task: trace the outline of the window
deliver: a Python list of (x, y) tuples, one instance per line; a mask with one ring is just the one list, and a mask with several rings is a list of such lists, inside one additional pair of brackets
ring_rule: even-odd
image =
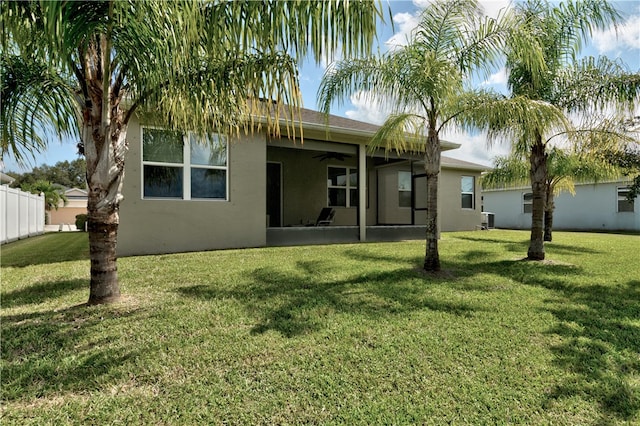
[(199, 138), (194, 135), (164, 129), (144, 128), (142, 140), (143, 174), (143, 198), (174, 198), (187, 200), (198, 199), (227, 199), (227, 140), (220, 135), (214, 134), (204, 138)]
[(523, 213), (532, 213), (533, 195), (532, 193), (524, 193), (523, 196)]
[(470, 176), (462, 176), (461, 181), (461, 207), (464, 209), (475, 209), (475, 181), (474, 177)]
[(634, 200), (628, 201), (627, 197), (630, 191), (630, 187), (617, 187), (617, 212), (634, 212)]
[(411, 172), (403, 171), (398, 171), (398, 193), (399, 207), (410, 208), (411, 206), (412, 198), (412, 177)]
[(357, 172), (356, 168), (338, 167), (328, 166), (328, 173), (327, 185), (328, 195), (328, 207), (354, 207), (358, 205)]

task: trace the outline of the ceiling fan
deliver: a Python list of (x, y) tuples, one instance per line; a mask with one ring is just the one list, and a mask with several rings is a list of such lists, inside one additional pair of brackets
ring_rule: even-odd
[(352, 156), (345, 154), (333, 152), (327, 152), (325, 153), (313, 156), (312, 158), (316, 158), (320, 161), (328, 160), (333, 159), (340, 161), (344, 161), (345, 158), (349, 158)]

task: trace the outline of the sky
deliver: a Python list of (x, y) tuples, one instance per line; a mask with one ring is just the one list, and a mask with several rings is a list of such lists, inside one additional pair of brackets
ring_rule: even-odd
[[(640, 72), (640, 0), (613, 1), (613, 5), (623, 14), (623, 21), (619, 26), (617, 32), (613, 29), (595, 33), (590, 43), (585, 46), (582, 52), (583, 56), (606, 56), (612, 59), (619, 58), (626, 64), (631, 72)], [(384, 52), (394, 45), (401, 44), (416, 25), (418, 14), (431, 0), (402, 1), (398, 0), (382, 0), (391, 7), (393, 27), (388, 22), (378, 28), (379, 51)], [(459, 149), (445, 152), (446, 156), (485, 165), (491, 165), (494, 156), (507, 154), (509, 150), (506, 144), (497, 144), (490, 148), (486, 147), (486, 137), (481, 133), (472, 133), (455, 132), (442, 135), (442, 139), (461, 144)], [(52, 165), (57, 162), (67, 160), (71, 161), (77, 158), (76, 139), (67, 139), (58, 142), (52, 141), (47, 150), (39, 154), (24, 167), (20, 167), (10, 155), (6, 155), (4, 159), (3, 171), (25, 172), (36, 166), (44, 164)], [(385, 113), (362, 97), (352, 96), (343, 102), (342, 106), (333, 108), (330, 113), (358, 120), (378, 124), (383, 123), (386, 117)], [(322, 76), (329, 64), (324, 60), (318, 67), (311, 61), (300, 64), (300, 83), (304, 108), (317, 109), (316, 95)], [(474, 83), (506, 94), (506, 74), (504, 69), (498, 69), (485, 81), (479, 81)], [(480, 0), (487, 14), (495, 17), (501, 9), (509, 6), (510, 0)], [(634, 114), (640, 116), (640, 105)]]

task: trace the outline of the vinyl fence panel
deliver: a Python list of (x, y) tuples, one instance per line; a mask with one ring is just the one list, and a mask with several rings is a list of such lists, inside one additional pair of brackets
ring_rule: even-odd
[(0, 185), (0, 244), (2, 244), (24, 238), (44, 233), (45, 217), (45, 210), (44, 197), (24, 192), (18, 189), (10, 188), (5, 185)]

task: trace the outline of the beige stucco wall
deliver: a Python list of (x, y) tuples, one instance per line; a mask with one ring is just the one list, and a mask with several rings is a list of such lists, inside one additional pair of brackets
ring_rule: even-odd
[(378, 223), (384, 225), (411, 224), (411, 216), (412, 212), (410, 207), (399, 207), (398, 174), (401, 171), (411, 172), (410, 164), (408, 162), (398, 165), (385, 166), (377, 168), (377, 179), (378, 215)]
[(239, 247), (250, 247), (266, 245), (266, 144), (264, 134), (257, 133), (229, 143), (228, 185), (228, 201), (212, 200), (174, 200), (142, 199), (141, 129), (137, 120), (132, 120), (128, 129), (129, 151), (127, 155), (123, 191), (124, 199), (121, 204), (118, 243), (118, 255), (168, 253)]
[(48, 212), (49, 216), (49, 224), (53, 225), (68, 224), (75, 225), (76, 215), (83, 214), (87, 214), (86, 201), (84, 207), (73, 207), (71, 206), (59, 207), (58, 210), (52, 210)]
[[(443, 168), (441, 174), (439, 192), (439, 213), (441, 230), (445, 232), (450, 231), (454, 231), (473, 230), (481, 224), (481, 204), (480, 199), (481, 195), (479, 181), (480, 172), (474, 171)], [(462, 176), (471, 176), (475, 177), (475, 209), (465, 209), (461, 208), (461, 180)]]

